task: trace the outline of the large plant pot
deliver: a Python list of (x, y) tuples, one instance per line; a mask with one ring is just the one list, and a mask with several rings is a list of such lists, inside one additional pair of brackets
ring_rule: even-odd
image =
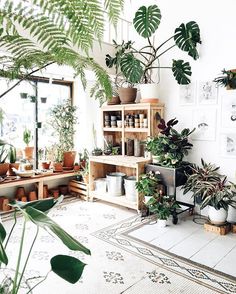
[(228, 213), (224, 208), (219, 208), (221, 209), (217, 210), (212, 206), (209, 206), (208, 211), (208, 216), (211, 223), (217, 225), (225, 224), (226, 222), (227, 217)]
[(9, 168), (9, 163), (0, 163), (0, 176), (6, 176), (7, 173)]
[(139, 87), (140, 87), (141, 101), (139, 102), (143, 103), (147, 102), (152, 103), (157, 103), (159, 102), (158, 95), (158, 85), (154, 83), (152, 84), (140, 84)]
[(63, 165), (64, 167), (73, 169), (74, 165), (75, 158), (76, 156), (76, 152), (74, 151), (66, 151), (68, 152), (64, 152), (63, 157)]
[(121, 103), (120, 98), (119, 96), (114, 96), (109, 100), (107, 101), (107, 105), (117, 105)]
[(35, 147), (31, 147), (27, 146), (28, 147), (25, 147), (24, 151), (24, 155), (25, 159), (32, 159), (33, 158), (34, 148)]
[(130, 104), (134, 103), (136, 99), (137, 89), (138, 88), (119, 88), (118, 91), (121, 103), (122, 104)]

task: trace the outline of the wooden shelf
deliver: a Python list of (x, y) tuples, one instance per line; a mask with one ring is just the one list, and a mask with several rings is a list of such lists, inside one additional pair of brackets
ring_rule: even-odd
[(137, 209), (137, 204), (136, 202), (132, 202), (128, 200), (127, 200), (125, 195), (121, 196), (116, 196), (118, 197), (111, 196), (107, 193), (103, 193), (101, 194), (94, 191), (90, 191), (90, 197), (96, 198), (112, 203), (120, 205), (133, 209)]
[(143, 133), (148, 133), (149, 131), (149, 129), (147, 128), (125, 128), (125, 130), (123, 131), (128, 132)]
[(122, 128), (107, 127), (105, 127), (104, 126), (103, 131), (112, 132), (122, 132)]

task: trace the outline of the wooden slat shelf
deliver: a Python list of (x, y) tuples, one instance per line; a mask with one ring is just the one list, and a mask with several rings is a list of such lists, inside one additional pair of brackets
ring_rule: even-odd
[(137, 203), (135, 202), (128, 201), (125, 196), (126, 195), (120, 196), (116, 196), (118, 197), (111, 196), (107, 193), (98, 193), (94, 191), (90, 191), (90, 197), (96, 198), (112, 203), (120, 205), (133, 209), (137, 209)]
[(147, 128), (125, 128), (124, 131), (127, 132), (143, 133), (148, 133), (149, 131), (149, 129)]
[(117, 126), (117, 128), (111, 127), (105, 127), (104, 126), (103, 131), (112, 132), (122, 132), (122, 128), (118, 128)]

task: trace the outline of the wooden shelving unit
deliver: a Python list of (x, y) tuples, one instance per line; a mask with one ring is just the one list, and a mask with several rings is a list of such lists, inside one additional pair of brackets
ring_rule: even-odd
[[(160, 119), (164, 114), (164, 104), (144, 103), (140, 103), (138, 104), (110, 105), (101, 107), (102, 115), (102, 119), (101, 123), (103, 127), (103, 136), (112, 138), (113, 145), (120, 145), (122, 150), (121, 155), (90, 156), (90, 162), (89, 195), (90, 199), (96, 198), (133, 209), (139, 210), (142, 208), (143, 202), (139, 194), (136, 192), (136, 201), (133, 202), (128, 200), (125, 195), (116, 197), (112, 197), (107, 193), (99, 193), (95, 190), (94, 181), (99, 178), (104, 178), (109, 172), (120, 172), (124, 173), (128, 176), (136, 176), (137, 180), (141, 174), (144, 173), (145, 168), (145, 164), (152, 162), (149, 158), (129, 156), (126, 155), (125, 144), (127, 139), (137, 139), (141, 141), (146, 140), (147, 137), (158, 134), (158, 130), (157, 126)], [(125, 126), (125, 116), (128, 115), (143, 114), (147, 120), (149, 126), (138, 128)], [(105, 115), (114, 115), (119, 116), (122, 122), (122, 127), (107, 127), (105, 124)]]

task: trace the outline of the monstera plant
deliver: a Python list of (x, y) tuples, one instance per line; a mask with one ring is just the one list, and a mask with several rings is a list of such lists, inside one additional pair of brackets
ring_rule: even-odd
[[(153, 83), (153, 78), (152, 74), (154, 69), (167, 68), (171, 69), (174, 76), (178, 84), (190, 84), (191, 68), (189, 63), (181, 59), (179, 60), (173, 59), (171, 65), (162, 67), (160, 64), (159, 58), (167, 52), (177, 46), (181, 50), (186, 52), (195, 60), (199, 58), (199, 56), (196, 45), (201, 43), (200, 36), (200, 30), (198, 24), (194, 21), (180, 24), (180, 26), (176, 28), (172, 36), (168, 37), (164, 42), (156, 46), (153, 39), (153, 43), (151, 38), (156, 32), (161, 21), (161, 11), (157, 5), (153, 5), (149, 6), (141, 6), (137, 11), (133, 20), (133, 24), (135, 29), (138, 34), (147, 40), (147, 44), (137, 51), (133, 46), (123, 54), (120, 63), (120, 67), (123, 74), (130, 83), (141, 83), (148, 84)], [(141, 96), (142, 94), (142, 88), (141, 90)]]

